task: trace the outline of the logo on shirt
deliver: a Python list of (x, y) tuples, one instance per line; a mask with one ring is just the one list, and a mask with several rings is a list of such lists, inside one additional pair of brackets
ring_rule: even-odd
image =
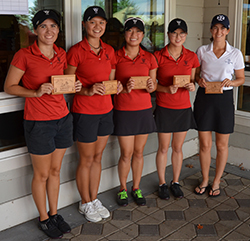
[(106, 55), (106, 60), (110, 60), (110, 59), (108, 54), (104, 54)]
[(188, 61), (184, 60), (184, 66), (188, 66)]
[(58, 63), (61, 63), (61, 61), (60, 57), (57, 57)]
[(225, 63), (229, 64), (233, 64), (234, 63), (230, 60), (232, 59), (229, 59), (225, 60)]
[(140, 59), (142, 60), (141, 64), (145, 64), (146, 59), (144, 58)]

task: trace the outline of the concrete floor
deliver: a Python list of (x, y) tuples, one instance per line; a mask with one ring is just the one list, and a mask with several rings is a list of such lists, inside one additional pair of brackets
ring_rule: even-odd
[[(185, 197), (176, 201), (172, 195), (169, 200), (162, 200), (157, 197), (158, 181), (157, 173), (153, 173), (142, 178), (140, 187), (147, 199), (147, 205), (139, 208), (130, 197), (128, 207), (119, 207), (116, 203), (116, 198), (117, 188), (99, 194), (99, 198), (102, 202), (111, 212), (111, 217), (98, 223), (93, 223), (87, 222), (83, 216), (77, 211), (78, 203), (74, 204), (58, 211), (72, 227), (72, 232), (63, 236), (62, 241), (92, 241), (97, 240), (104, 241), (113, 240), (111, 241), (132, 240), (140, 241), (173, 240), (192, 240), (199, 241), (232, 240), (237, 241), (250, 240), (250, 172), (239, 167), (227, 164), (224, 174), (221, 181), (221, 196), (214, 198), (208, 197), (207, 193), (201, 196), (193, 194), (194, 188), (198, 185), (201, 179), (199, 160), (199, 156), (194, 156), (184, 160), (180, 181)], [(37, 228), (37, 219), (35, 219), (4, 231), (0, 232), (0, 241), (38, 241), (49, 240), (45, 234)], [(166, 175), (168, 183), (172, 180), (172, 167), (168, 166)], [(211, 166), (210, 176), (213, 178), (215, 165), (213, 160)], [(131, 187), (131, 183), (128, 184), (128, 191)]]

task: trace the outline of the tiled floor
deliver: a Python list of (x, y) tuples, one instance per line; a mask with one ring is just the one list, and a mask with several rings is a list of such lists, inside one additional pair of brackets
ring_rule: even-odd
[[(77, 211), (77, 204), (60, 211), (73, 228), (72, 233), (64, 235), (62, 240), (79, 241), (92, 241), (96, 240), (105, 241), (131, 240), (138, 241), (153, 241), (160, 240), (164, 241), (179, 240), (185, 241), (190, 240), (200, 241), (231, 240), (237, 241), (250, 240), (250, 172), (235, 166), (227, 165), (225, 172), (221, 181), (221, 196), (214, 198), (208, 197), (207, 193), (203, 195), (194, 195), (193, 190), (198, 185), (201, 177), (198, 156), (195, 156), (184, 161), (180, 183), (184, 192), (184, 198), (179, 200), (175, 200), (172, 195), (169, 200), (162, 200), (157, 197), (157, 173), (149, 175), (142, 180), (141, 188), (146, 195), (147, 205), (139, 208), (132, 200), (127, 207), (118, 207), (115, 203), (115, 194), (117, 190), (112, 190), (100, 195), (100, 199), (112, 210), (110, 218), (97, 223), (88, 223)], [(0, 240), (12, 241), (17, 240), (33, 241), (47, 240), (43, 233), (35, 228), (35, 220), (0, 233)], [(167, 173), (168, 181), (171, 181), (171, 167), (168, 167)], [(26, 235), (25, 225), (31, 228), (33, 231)], [(210, 174), (212, 178), (214, 175), (214, 170), (212, 166)], [(111, 197), (113, 204), (107, 205)]]

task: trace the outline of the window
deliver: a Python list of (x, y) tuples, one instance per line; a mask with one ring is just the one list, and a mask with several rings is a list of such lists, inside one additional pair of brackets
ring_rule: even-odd
[[(94, 5), (98, 5), (104, 9), (109, 19), (106, 29), (106, 31), (102, 38), (104, 42), (110, 44), (116, 50), (120, 48), (123, 42), (123, 24), (126, 19), (133, 16), (140, 17), (145, 23), (145, 35), (142, 43), (147, 49), (149, 51), (153, 52), (160, 49), (164, 47), (164, 0), (113, 0), (108, 1), (102, 0), (98, 1), (90, 0), (82, 0), (82, 15), (87, 7)], [(98, 2), (98, 4), (95, 3)]]
[[(22, 123), (23, 121), (23, 104), (21, 98), (8, 96), (3, 91), (4, 83), (10, 64), (15, 53), (21, 48), (31, 45), (36, 40), (36, 36), (33, 32), (32, 19), (34, 15), (38, 10), (48, 8), (57, 10), (63, 15), (63, 0), (45, 1), (47, 0), (29, 0), (29, 15), (0, 15), (0, 108), (0, 119), (1, 123), (0, 140), (0, 152), (3, 151), (19, 147), (25, 146)], [(65, 48), (65, 35), (63, 17), (61, 19), (61, 31), (57, 40), (56, 45)], [(10, 98), (14, 99), (8, 107), (6, 107), (6, 102)]]

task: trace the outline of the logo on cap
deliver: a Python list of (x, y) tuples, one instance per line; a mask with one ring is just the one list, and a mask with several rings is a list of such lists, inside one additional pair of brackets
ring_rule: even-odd
[(93, 12), (94, 10), (95, 14), (98, 14), (98, 10), (100, 9), (96, 8), (93, 8)]
[(218, 15), (217, 18), (218, 21), (224, 21), (225, 20), (225, 16), (221, 15)]
[(134, 19), (133, 20), (134, 25), (136, 25), (137, 21), (138, 20)]
[(182, 21), (176, 21), (179, 26), (180, 26), (181, 22)]
[(44, 10), (44, 13), (47, 15), (49, 15), (50, 11), (48, 10)]

